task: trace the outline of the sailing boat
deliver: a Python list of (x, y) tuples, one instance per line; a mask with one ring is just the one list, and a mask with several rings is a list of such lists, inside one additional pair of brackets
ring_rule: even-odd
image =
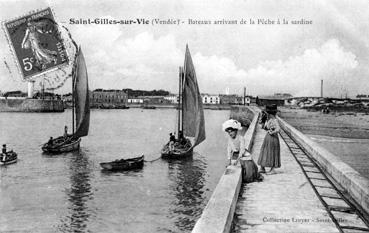
[(50, 140), (41, 147), (44, 152), (57, 153), (67, 152), (71, 151), (78, 150), (80, 146), (81, 137), (88, 135), (89, 128), (90, 114), (89, 98), (88, 79), (87, 70), (84, 57), (80, 47), (78, 49), (73, 69), (72, 88), (73, 105), (72, 116), (72, 122), (73, 134), (69, 135), (61, 136), (57, 138)]
[[(163, 148), (161, 151), (162, 158), (167, 159), (177, 159), (192, 156), (193, 152), (193, 148), (205, 140), (205, 123), (202, 103), (202, 99), (200, 94), (195, 71), (188, 45), (186, 45), (184, 67), (179, 67), (179, 90), (178, 113), (178, 126), (177, 130), (178, 134), (178, 138), (174, 142), (169, 141)], [(192, 143), (188, 137), (194, 138)]]

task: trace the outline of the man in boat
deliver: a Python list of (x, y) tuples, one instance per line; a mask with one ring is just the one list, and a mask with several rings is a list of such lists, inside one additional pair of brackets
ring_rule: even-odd
[(64, 139), (66, 140), (68, 137), (68, 132), (67, 134), (68, 130), (68, 128), (69, 127), (65, 126), (64, 131)]
[(47, 144), (50, 146), (54, 145), (53, 144), (53, 137), (50, 137), (50, 138)]
[(71, 135), (68, 135), (68, 128), (66, 125), (64, 129), (64, 133), (63, 137), (65, 142), (69, 141), (71, 138), (69, 136)]
[(2, 154), (1, 161), (5, 162), (6, 161), (6, 157), (7, 153), (6, 155), (7, 149), (6, 148), (6, 144), (3, 144), (2, 150)]
[(6, 154), (7, 150), (6, 148), (6, 144), (3, 144), (2, 147), (2, 153), (5, 154)]
[(170, 134), (169, 147), (169, 151), (172, 151), (174, 146), (175, 141), (176, 141), (175, 137), (171, 132)]
[(179, 131), (178, 137), (178, 141), (180, 145), (185, 145), (187, 142), (186, 138), (184, 136), (182, 131)]

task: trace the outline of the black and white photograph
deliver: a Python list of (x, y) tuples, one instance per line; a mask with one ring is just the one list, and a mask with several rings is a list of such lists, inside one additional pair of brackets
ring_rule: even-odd
[(205, 233), (321, 233), (363, 233), (369, 231), (369, 2), (364, 0), (178, 0), (99, 1), (95, 0), (0, 0), (0, 156), (0, 232), (46, 232)]

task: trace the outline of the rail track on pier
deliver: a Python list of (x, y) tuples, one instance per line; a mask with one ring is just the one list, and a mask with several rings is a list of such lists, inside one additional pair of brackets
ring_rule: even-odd
[(312, 157), (295, 141), (285, 131), (281, 130), (280, 135), (286, 144), (299, 165), (311, 186), (325, 208), (330, 218), (337, 228), (341, 233), (354, 232), (369, 232), (369, 216), (343, 189), (329, 174), (326, 174), (313, 157)]

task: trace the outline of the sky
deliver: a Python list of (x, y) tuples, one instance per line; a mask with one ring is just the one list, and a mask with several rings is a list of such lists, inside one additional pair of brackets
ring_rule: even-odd
[[(295, 96), (320, 96), (321, 79), (324, 83), (324, 96), (337, 97), (345, 96), (354, 97), (358, 94), (369, 94), (369, 83), (366, 79), (369, 75), (369, 2), (362, 0), (351, 1), (347, 0), (299, 0), (287, 1), (257, 0), (197, 1), (193, 0), (179, 1), (168, 0), (162, 1), (111, 1), (92, 0), (86, 1), (35, 1), (10, 1), (0, 0), (0, 20), (5, 21), (22, 16), (34, 10), (51, 7), (58, 23), (68, 28), (74, 39), (82, 48), (86, 61), (89, 77), (90, 88), (119, 89), (129, 88), (146, 90), (163, 89), (174, 93), (178, 93), (178, 67), (183, 66), (186, 44), (188, 44), (193, 60), (201, 93), (220, 94), (243, 94), (243, 87), (249, 95), (272, 95), (276, 93), (289, 93)], [(0, 91), (27, 90), (27, 85), (19, 71), (4, 32), (0, 31)], [(71, 19), (75, 20), (103, 18), (120, 20), (142, 18), (150, 21), (150, 25), (78, 25), (70, 23)], [(189, 24), (188, 20), (237, 20), (238, 25), (203, 25)], [(154, 19), (164, 20), (175, 19), (185, 22), (178, 25), (151, 25)], [(258, 19), (280, 20), (280, 24), (269, 25), (257, 24)], [(64, 86), (55, 91), (61, 93), (70, 92), (71, 81), (67, 80)], [(303, 20), (313, 23), (296, 25), (290, 21)], [(36, 79), (36, 87), (39, 87), (40, 79)], [(288, 20), (289, 24), (282, 24), (283, 19)], [(250, 19), (254, 20), (256, 24), (249, 24)], [(248, 24), (239, 24), (242, 19)]]

